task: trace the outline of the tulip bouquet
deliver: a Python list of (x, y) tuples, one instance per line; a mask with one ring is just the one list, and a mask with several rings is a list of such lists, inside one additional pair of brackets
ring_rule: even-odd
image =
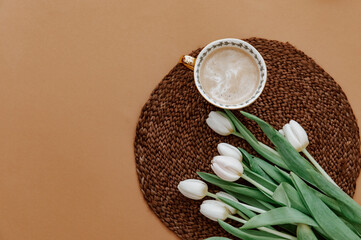
[[(217, 221), (223, 229), (236, 237), (246, 240), (259, 240), (292, 239), (310, 240), (317, 239), (350, 240), (361, 239), (361, 207), (355, 201), (339, 188), (306, 149), (309, 143), (307, 133), (296, 121), (292, 120), (278, 131), (264, 121), (246, 112), (241, 112), (244, 116), (256, 122), (262, 130), (274, 145), (275, 149), (268, 146), (258, 141), (252, 133), (228, 109), (223, 112), (211, 112), (206, 121), (209, 127), (219, 134), (226, 136), (231, 134), (241, 138), (248, 142), (263, 159), (253, 156), (243, 149), (235, 147), (226, 143), (220, 143), (217, 148), (220, 155), (214, 157), (211, 163), (211, 168), (215, 174), (201, 172), (197, 173), (202, 180), (190, 179), (179, 182), (178, 189), (183, 195), (194, 200), (198, 200), (208, 197), (213, 200), (204, 200), (200, 207), (200, 213), (212, 220)], [(205, 181), (218, 187), (223, 190), (214, 194), (208, 191), (208, 186)], [(250, 186), (235, 182), (241, 178), (248, 182)], [(224, 240), (229, 238), (221, 237), (211, 237), (210, 240)], [(234, 220), (233, 224), (227, 223), (226, 219)]]

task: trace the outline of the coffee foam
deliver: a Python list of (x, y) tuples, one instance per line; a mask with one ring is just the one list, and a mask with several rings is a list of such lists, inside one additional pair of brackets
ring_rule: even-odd
[(253, 58), (245, 51), (239, 48), (233, 47), (225, 47), (214, 50), (206, 57), (200, 68), (200, 80), (203, 88), (209, 97), (219, 103), (233, 105), (242, 103), (251, 98), (255, 92), (259, 83), (260, 78), (257, 64)]

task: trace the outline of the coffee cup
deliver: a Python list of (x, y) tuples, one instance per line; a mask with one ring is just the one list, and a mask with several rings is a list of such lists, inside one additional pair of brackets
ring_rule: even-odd
[(267, 72), (266, 65), (262, 56), (253, 46), (243, 40), (232, 38), (227, 38), (214, 41), (204, 47), (196, 58), (186, 55), (181, 57), (180, 62), (190, 69), (194, 71), (194, 78), (196, 86), (201, 95), (210, 103), (218, 107), (225, 109), (241, 109), (253, 103), (260, 95), (265, 87), (267, 76)]

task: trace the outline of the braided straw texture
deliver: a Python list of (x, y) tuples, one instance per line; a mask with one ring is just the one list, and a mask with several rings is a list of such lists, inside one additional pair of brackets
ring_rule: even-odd
[[(177, 189), (177, 184), (182, 180), (190, 178), (200, 178), (196, 175), (197, 171), (211, 172), (210, 161), (217, 153), (216, 147), (218, 143), (225, 142), (244, 148), (252, 154), (256, 154), (246, 142), (234, 136), (220, 137), (206, 125), (205, 121), (210, 111), (217, 110), (198, 93), (194, 83), (193, 72), (181, 64), (177, 64), (164, 78), (154, 90), (142, 110), (136, 130), (136, 135), (134, 144), (136, 164), (141, 190), (148, 205), (167, 227), (173, 231), (182, 239), (202, 239), (212, 236), (229, 236), (214, 222), (199, 214), (200, 201), (191, 200), (182, 196)], [(254, 46), (261, 54), (266, 62), (268, 73), (267, 84), (260, 98), (244, 110), (262, 118), (278, 129), (292, 119), (298, 121), (306, 130), (309, 136), (310, 144), (307, 149), (343, 190), (353, 197), (355, 189), (355, 183), (360, 171), (360, 144), (359, 131), (355, 117), (343, 91), (333, 78), (309, 57), (288, 43), (256, 38), (244, 39)], [(242, 117), (237, 111), (233, 111), (260, 141), (270, 144), (256, 124)], [(195, 57), (202, 49), (198, 49), (190, 54)], [(211, 192), (217, 189), (210, 187)]]

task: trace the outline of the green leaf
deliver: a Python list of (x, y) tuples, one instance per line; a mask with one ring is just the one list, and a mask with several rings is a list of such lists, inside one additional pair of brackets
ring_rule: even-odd
[(283, 186), (284, 185), (279, 185), (275, 191), (274, 192), (272, 196), (272, 198), (279, 202), (283, 203), (286, 206), (291, 207), (291, 203), (289, 198), (288, 198), (287, 194), (284, 189)]
[(289, 224), (286, 224), (282, 225), (278, 225), (279, 227), (285, 230), (289, 233), (293, 235), (296, 235), (297, 227), (296, 225)]
[(263, 186), (264, 187), (268, 189), (273, 192), (277, 187), (277, 185), (269, 181), (258, 174), (253, 172), (250, 170), (244, 169), (244, 172), (247, 176)]
[(270, 176), (273, 180), (279, 184), (279, 183), (286, 182), (292, 182), (289, 177), (286, 177), (279, 169), (265, 161), (264, 161), (261, 159), (255, 157), (252, 159), (256, 162), (257, 162), (261, 169), (263, 169), (266, 174)]
[(267, 202), (266, 202), (259, 200), (259, 203), (263, 205), (267, 210), (273, 209), (277, 207), (281, 206), (283, 206), (278, 204), (272, 205), (271, 203)]
[(356, 223), (351, 223), (341, 218), (342, 221), (353, 231), (360, 237), (361, 237), (361, 225)]
[(316, 222), (313, 219), (299, 211), (295, 209), (287, 207), (280, 207), (258, 215), (250, 219), (241, 229), (247, 229), (256, 228), (264, 226), (284, 224), (295, 223), (302, 223), (313, 226), (318, 226)]
[(313, 193), (319, 198), (330, 208), (336, 213), (339, 215), (342, 215), (341, 210), (337, 201), (316, 190), (312, 188), (310, 188)]
[(278, 240), (283, 239), (272, 234), (263, 233), (261, 234), (255, 234), (255, 232), (253, 231), (242, 230), (231, 225), (221, 220), (218, 220), (218, 222), (223, 229), (234, 236), (244, 240)]
[(317, 238), (310, 227), (308, 225), (302, 224), (298, 224), (297, 229), (297, 239), (300, 240), (317, 240)]
[(217, 237), (211, 237), (203, 240), (231, 240), (231, 239), (224, 237), (219, 237), (215, 236)]
[(342, 239), (353, 240), (360, 239), (343, 221), (338, 218), (336, 214), (329, 209), (326, 204), (321, 201), (310, 189), (297, 175), (291, 172), (291, 177), (297, 189), (310, 212), (315, 220), (318, 224), (331, 239), (338, 240)]
[(225, 191), (227, 192), (236, 193), (241, 195), (250, 197), (267, 202), (273, 203), (274, 204), (276, 203), (273, 199), (266, 195), (256, 188), (254, 188), (232, 182), (225, 181), (221, 179), (215, 175), (208, 173), (201, 172), (197, 172), (198, 175), (205, 181), (221, 188)]
[[(286, 194), (290, 204), (289, 207), (295, 208), (296, 209), (306, 214), (306, 215), (310, 215), (309, 211), (308, 210), (304, 204), (302, 199), (299, 195), (299, 194), (295, 188), (286, 182), (284, 182), (280, 184), (276, 190), (281, 191), (283, 191), (285, 195)], [(278, 195), (275, 195), (276, 191), (273, 196), (274, 199), (277, 200)]]
[(276, 166), (275, 167), (276, 171), (280, 173), (279, 174), (283, 176), (285, 180), (286, 179), (287, 179), (286, 183), (287, 182), (292, 185), (293, 183), (290, 177), (289, 173), (281, 169)]
[(280, 204), (270, 197), (265, 195), (264, 193), (259, 190), (255, 188), (241, 187), (231, 187), (223, 186), (221, 187), (224, 191), (229, 192), (233, 195), (238, 199), (242, 199), (243, 198), (239, 196), (245, 196), (249, 197), (262, 201), (269, 203), (274, 204), (278, 206)]
[(249, 205), (265, 210), (266, 211), (275, 208), (272, 204), (261, 201), (256, 199), (252, 197), (250, 197), (236, 193), (229, 191), (225, 191), (230, 194), (242, 202), (243, 202)]
[[(284, 240), (285, 238), (275, 235), (271, 233), (260, 230), (249, 230), (243, 229), (241, 230), (245, 232), (245, 233), (250, 234), (254, 236), (263, 237), (271, 237), (272, 239), (276, 238), (280, 240)], [(272, 230), (276, 230), (274, 229), (272, 228)]]
[(222, 197), (218, 197), (218, 199), (230, 206), (243, 213), (246, 215), (250, 218), (251, 218), (257, 215), (256, 214), (241, 204), (242, 203), (236, 202), (227, 198)]
[(254, 150), (269, 161), (285, 169), (288, 169), (288, 166), (284, 163), (283, 159), (268, 149), (265, 148), (260, 145), (258, 141), (252, 133), (238, 120), (230, 110), (225, 109), (225, 111), (228, 117), (233, 123), (236, 128), (241, 134), (244, 138), (254, 149)]
[(337, 212), (342, 214), (345, 218), (351, 222), (361, 224), (361, 206), (356, 202), (340, 188), (336, 186), (324, 178), (322, 175), (318, 174), (319, 175), (312, 175), (311, 178), (316, 182), (316, 186), (322, 191), (333, 198), (323, 195), (317, 194), (329, 207), (333, 209)]
[(263, 131), (275, 146), (276, 146), (277, 150), (291, 171), (292, 171), (308, 182), (315, 186), (323, 192), (337, 200), (342, 213), (347, 220), (357, 223), (361, 223), (361, 206), (356, 203), (353, 199), (344, 192), (337, 186), (330, 182), (323, 176), (318, 172), (315, 169), (307, 160), (303, 158), (283, 136), (277, 131), (267, 123), (253, 115), (248, 113), (242, 112), (243, 115), (252, 120), (256, 121)]
[(254, 172), (258, 174), (267, 180), (273, 183), (275, 182), (265, 173), (265, 172), (260, 166), (257, 161), (254, 161), (254, 157), (245, 150), (241, 148), (238, 148), (242, 154), (243, 156), (243, 162), (247, 162), (250, 169)]

